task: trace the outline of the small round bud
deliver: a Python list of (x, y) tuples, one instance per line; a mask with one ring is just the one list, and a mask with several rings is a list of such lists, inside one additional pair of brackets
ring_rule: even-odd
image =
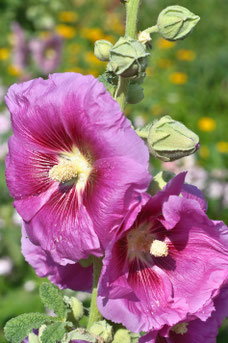
[(106, 40), (98, 40), (95, 42), (94, 49), (94, 55), (101, 61), (109, 61), (110, 55), (110, 51), (113, 45), (108, 41)]
[(121, 37), (113, 47), (110, 51), (110, 62), (108, 65), (108, 70), (113, 72), (117, 75), (121, 75), (123, 77), (129, 77), (134, 78), (141, 77), (145, 71), (147, 66), (147, 57), (150, 55), (147, 53), (145, 45), (138, 41), (129, 37)]
[(77, 298), (73, 297), (71, 297), (71, 306), (73, 314), (74, 317), (76, 321), (79, 321), (83, 316), (84, 312), (83, 305)]
[(199, 137), (193, 132), (180, 122), (174, 120), (169, 116), (164, 116), (158, 121), (151, 125), (148, 135), (147, 140), (148, 146), (151, 153), (153, 155), (157, 158), (165, 162), (168, 162), (176, 160), (194, 153), (199, 147)]
[(175, 41), (180, 39), (184, 39), (187, 35), (191, 33), (191, 32), (199, 21), (200, 17), (194, 14), (187, 9), (181, 6), (176, 5), (174, 6), (169, 6), (162, 11), (159, 15), (157, 22), (158, 31), (166, 40)]
[(109, 325), (104, 319), (103, 321), (95, 322), (89, 330), (90, 333), (96, 336), (98, 336), (102, 338), (104, 343), (111, 343), (113, 338), (113, 334), (111, 325)]
[(130, 84), (128, 89), (127, 98), (127, 102), (130, 104), (136, 104), (143, 100), (144, 97), (143, 88), (139, 86), (141, 85), (135, 84)]
[(131, 337), (129, 331), (125, 329), (118, 329), (115, 334), (114, 337), (114, 339), (112, 343), (131, 343)]

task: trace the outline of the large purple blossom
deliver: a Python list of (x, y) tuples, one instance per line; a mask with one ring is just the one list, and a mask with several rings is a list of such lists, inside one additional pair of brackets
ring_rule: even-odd
[(33, 40), (30, 42), (30, 46), (32, 54), (32, 56), (39, 70), (45, 74), (51, 73), (55, 71), (58, 67), (60, 65), (62, 52), (62, 46), (63, 42), (62, 38), (58, 35), (53, 35), (49, 36), (51, 37), (37, 39)]
[(218, 333), (218, 328), (221, 326), (222, 322), (228, 314), (228, 285), (223, 286), (219, 295), (215, 298), (214, 302), (215, 310), (207, 321), (204, 322), (198, 319), (190, 321), (186, 321), (176, 324), (173, 328), (168, 328), (164, 327), (161, 331), (153, 331), (140, 338), (139, 343), (197, 343), (216, 343), (216, 337)]
[(148, 172), (148, 151), (145, 145), (131, 127), (130, 121), (124, 117), (118, 104), (105, 89), (103, 85), (91, 76), (85, 76), (73, 73), (51, 74), (48, 80), (38, 79), (11, 86), (6, 97), (6, 103), (11, 113), (13, 134), (9, 141), (9, 154), (6, 160), (6, 178), (11, 195), (15, 198), (14, 205), (25, 222), (26, 232), (33, 244), (41, 246), (43, 250), (48, 252), (54, 261), (62, 265), (75, 262), (92, 254), (99, 256), (103, 255), (104, 249), (114, 236), (128, 210), (137, 208), (139, 195), (146, 190), (150, 180), (150, 176)]
[(189, 185), (183, 185), (185, 175), (182, 173), (169, 182), (165, 188), (154, 196), (149, 198), (131, 227), (125, 226), (120, 236), (114, 243), (110, 243), (103, 261), (104, 265), (101, 277), (98, 295), (98, 306), (104, 317), (113, 321), (122, 323), (132, 332), (148, 331), (152, 329), (159, 329), (165, 325), (172, 326), (189, 316), (205, 320), (209, 317), (214, 308), (212, 299), (216, 296), (227, 275), (228, 269), (228, 229), (222, 222), (212, 222), (205, 213), (206, 205), (205, 200), (197, 188)]

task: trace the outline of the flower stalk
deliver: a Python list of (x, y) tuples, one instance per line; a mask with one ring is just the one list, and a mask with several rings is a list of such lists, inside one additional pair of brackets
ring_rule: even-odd
[(94, 256), (93, 257), (93, 286), (91, 300), (89, 316), (88, 320), (87, 329), (90, 329), (93, 324), (98, 321), (102, 320), (103, 317), (102, 316), (99, 311), (97, 307), (97, 289), (99, 278), (101, 273), (102, 265), (102, 261), (101, 259)]

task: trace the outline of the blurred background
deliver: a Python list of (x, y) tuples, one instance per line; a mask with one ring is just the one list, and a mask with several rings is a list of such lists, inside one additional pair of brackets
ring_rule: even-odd
[[(24, 260), (20, 250), (20, 218), (12, 207), (12, 201), (6, 188), (4, 172), (5, 168), (4, 160), (7, 153), (7, 141), (11, 133), (9, 114), (3, 101), (7, 89), (12, 83), (25, 81), (39, 76), (47, 77), (48, 73), (72, 71), (97, 76), (105, 70), (105, 64), (92, 55), (94, 42), (99, 39), (106, 39), (113, 43), (124, 33), (124, 9), (119, 0), (0, 0), (0, 183), (0, 328), (11, 318), (25, 312), (44, 311), (38, 296), (38, 286), (43, 280), (38, 279), (33, 271)], [(202, 18), (194, 31), (187, 39), (174, 43), (166, 41), (155, 34), (152, 40), (152, 50), (144, 88), (145, 98), (140, 104), (127, 106), (126, 114), (137, 127), (168, 114), (181, 121), (200, 136), (200, 150), (193, 156), (175, 162), (162, 165), (157, 161), (151, 159), (151, 169), (154, 174), (162, 168), (176, 172), (189, 169), (188, 181), (193, 183), (203, 191), (209, 203), (209, 218), (223, 220), (228, 224), (228, 74), (228, 26), (227, 22), (228, 2), (223, 0), (192, 1), (188, 0), (178, 0), (178, 4), (186, 7)], [(159, 13), (165, 6), (177, 4), (170, 0), (143, 0), (139, 24), (139, 31), (155, 24)], [(217, 342), (224, 343), (228, 341), (228, 322), (223, 323)], [(0, 330), (0, 343), (6, 342), (2, 330)]]

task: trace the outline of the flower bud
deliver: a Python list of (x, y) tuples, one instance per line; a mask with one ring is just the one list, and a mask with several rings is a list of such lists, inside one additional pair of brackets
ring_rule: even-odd
[(74, 317), (76, 321), (78, 321), (82, 318), (84, 313), (83, 304), (75, 297), (71, 297), (71, 306), (73, 314)]
[(136, 84), (130, 84), (128, 89), (127, 98), (127, 102), (130, 104), (136, 104), (143, 100), (144, 96), (143, 89), (140, 85)]
[(101, 61), (109, 61), (110, 55), (110, 50), (112, 47), (113, 46), (109, 41), (105, 40), (98, 40), (95, 42), (94, 51), (94, 55)]
[(138, 41), (129, 37), (121, 37), (114, 46), (110, 49), (110, 62), (108, 65), (108, 70), (113, 72), (117, 75), (121, 75), (123, 77), (130, 77), (135, 78), (140, 77), (145, 72), (147, 65), (147, 57), (150, 55), (146, 51), (145, 45)]
[(174, 6), (169, 6), (160, 13), (157, 21), (157, 25), (159, 32), (165, 40), (175, 41), (180, 39), (184, 39), (187, 35), (191, 33), (191, 32), (199, 21), (200, 17), (194, 14), (187, 9), (181, 6), (176, 5)]
[(148, 134), (147, 141), (149, 149), (152, 155), (161, 160), (165, 162), (173, 161), (189, 155), (195, 152), (199, 147), (199, 137), (193, 132), (180, 122), (174, 120), (169, 116), (164, 116), (158, 121), (151, 125)]
[(89, 330), (89, 332), (93, 335), (98, 336), (102, 338), (104, 343), (111, 343), (112, 341), (113, 336), (111, 324), (110, 326), (104, 319), (103, 321), (95, 322)]

